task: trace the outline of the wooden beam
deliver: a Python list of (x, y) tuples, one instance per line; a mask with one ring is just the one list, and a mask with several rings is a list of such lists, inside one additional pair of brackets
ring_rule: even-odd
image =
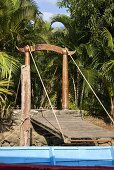
[[(49, 44), (36, 44), (38, 45), (31, 46), (30, 45), (28, 50), (26, 47), (22, 48), (16, 47), (19, 51), (25, 53), (26, 50), (26, 52), (29, 51), (27, 52), (32, 51), (30, 52), (37, 51), (52, 51), (56, 52), (60, 54), (64, 54), (64, 48), (57, 46)], [(68, 51), (68, 55), (72, 55), (76, 53), (76, 51)]]
[(75, 140), (72, 139), (68, 141), (72, 142), (71, 143), (84, 142), (93, 142), (104, 143), (107, 142), (105, 143), (109, 142), (112, 142), (112, 139), (79, 139), (81, 140), (77, 139), (73, 139)]
[[(52, 51), (56, 52), (60, 54), (63, 54), (63, 49), (65, 49), (54, 45), (48, 44), (36, 44), (38, 45), (30, 46), (30, 48), (31, 52), (36, 51), (43, 51), (47, 50), (48, 51)], [(26, 52), (30, 50), (26, 48), (18, 48), (17, 46), (17, 49), (21, 52), (25, 52), (26, 50)]]

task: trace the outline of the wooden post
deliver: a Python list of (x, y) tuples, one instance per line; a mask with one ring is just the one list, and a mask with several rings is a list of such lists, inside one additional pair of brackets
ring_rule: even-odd
[(65, 110), (69, 108), (69, 105), (68, 107), (69, 103), (69, 89), (68, 74), (68, 55), (67, 50), (64, 49), (63, 54), (63, 59), (62, 74), (62, 109)]
[(21, 85), (22, 83), (21, 88), (22, 92), (21, 93), (21, 109), (22, 113), (21, 118), (22, 123), (20, 131), (20, 146), (30, 146), (30, 118), (31, 102), (31, 89), (30, 72), (30, 59), (29, 50), (29, 46), (27, 46), (23, 49), (25, 49), (25, 66), (24, 64), (21, 68)]

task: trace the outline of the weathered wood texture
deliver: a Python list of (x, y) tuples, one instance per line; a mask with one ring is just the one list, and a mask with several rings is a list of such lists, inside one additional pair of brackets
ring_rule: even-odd
[(64, 109), (64, 110), (69, 108), (69, 87), (68, 72), (68, 55), (66, 50), (64, 50), (63, 60), (62, 73), (62, 109)]
[(64, 48), (59, 47), (54, 45), (48, 44), (36, 44), (38, 45), (30, 46), (30, 49), (27, 50), (26, 48), (18, 48), (17, 46), (17, 49), (21, 52), (29, 52), (29, 50), (33, 52), (34, 51), (40, 51), (44, 50), (48, 51), (52, 51), (56, 52), (60, 54), (64, 54)]
[[(62, 129), (64, 135), (69, 139), (85, 139), (89, 138), (90, 139), (107, 138), (114, 138), (114, 133), (101, 127), (94, 125), (86, 121), (81, 118), (80, 114), (75, 111), (56, 111), (56, 114)], [(34, 122), (36, 122), (39, 126), (56, 135), (57, 136), (61, 137), (57, 123), (53, 114), (52, 111), (43, 111), (45, 112), (41, 112), (33, 113), (32, 116), (31, 120)]]
[(29, 146), (30, 144), (30, 117), (31, 101), (31, 90), (30, 75), (30, 65), (23, 65), (21, 68), (21, 80), (22, 84), (21, 86), (22, 90), (21, 97), (22, 95), (21, 100), (21, 112), (22, 110), (21, 117), (21, 123), (22, 123), (20, 131), (20, 146)]

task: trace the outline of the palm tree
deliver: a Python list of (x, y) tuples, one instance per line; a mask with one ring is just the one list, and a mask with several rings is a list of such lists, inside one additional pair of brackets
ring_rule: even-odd
[(0, 0), (0, 21), (1, 19), (0, 26), (0, 72), (0, 113), (2, 113), (2, 111), (1, 110), (6, 106), (7, 96), (11, 95), (12, 93), (9, 87), (13, 82), (14, 80), (13, 73), (17, 74), (18, 65), (19, 67), (18, 56), (16, 60), (14, 56), (17, 56), (17, 53), (15, 49), (17, 43), (20, 39), (23, 34), (25, 34), (26, 26), (28, 24), (33, 20), (35, 21), (35, 19), (39, 17), (39, 13), (40, 13), (34, 1), (30, 0), (8, 0), (4, 1)]
[[(12, 51), (14, 51), (16, 43), (25, 33), (26, 35), (26, 26), (31, 20), (35, 21), (36, 18), (38, 18), (40, 13), (37, 7), (33, 2), (32, 0), (11, 0), (7, 1), (0, 1), (1, 7), (0, 19), (1, 21), (0, 28), (1, 32), (0, 37), (0, 42), (1, 50), (9, 50), (10, 47), (10, 51), (11, 53), (11, 48), (12, 46)], [(5, 14), (4, 12), (5, 10)]]
[(114, 73), (114, 60), (109, 60), (109, 61), (104, 63), (102, 67), (102, 72), (103, 76), (105, 79), (106, 84), (110, 98), (111, 108), (111, 114), (114, 119), (114, 75), (113, 77)]
[[(113, 1), (103, 1), (105, 0), (95, 1), (91, 0), (86, 3), (82, 0), (78, 1), (79, 0), (71, 1), (73, 0), (66, 1), (68, 0), (63, 0), (59, 2), (59, 6), (62, 7), (66, 7), (71, 15), (69, 17), (62, 15), (55, 16), (52, 20), (52, 22), (57, 22), (55, 21), (61, 22), (65, 27), (65, 29), (63, 29), (63, 46), (65, 43), (65, 46), (72, 50), (76, 50), (76, 54), (79, 61), (79, 63), (83, 63), (80, 66), (83, 72), (86, 76), (86, 78), (89, 72), (90, 77), (95, 77), (90, 75), (92, 75), (98, 74), (99, 78), (95, 83), (95, 79), (92, 78), (93, 83), (96, 87), (98, 81), (101, 83), (104, 79), (104, 77), (106, 81), (106, 75), (104, 75), (102, 68), (104, 68), (104, 63), (109, 61), (113, 59), (113, 38), (111, 33), (113, 29), (113, 17), (112, 13), (113, 7)], [(103, 96), (104, 90), (107, 87), (102, 83), (102, 86), (98, 85), (99, 86), (95, 89), (98, 89), (98, 93)], [(79, 74), (77, 74), (78, 82), (80, 82), (80, 85), (79, 85), (74, 81), (77, 87), (78, 87), (82, 88), (82, 92), (84, 92), (83, 89), (85, 89), (82, 84), (86, 84), (79, 78)], [(110, 85), (109, 81), (106, 82), (108, 88)], [(106, 94), (108, 99), (110, 95)], [(100, 88), (103, 87), (104, 89)], [(108, 109), (109, 111), (109, 106)]]

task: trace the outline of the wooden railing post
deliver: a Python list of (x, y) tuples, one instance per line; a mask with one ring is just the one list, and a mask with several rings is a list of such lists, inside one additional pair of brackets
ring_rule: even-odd
[(68, 54), (66, 49), (64, 49), (63, 52), (63, 59), (62, 74), (62, 109), (65, 110), (69, 108), (69, 88), (68, 73)]
[(22, 125), (21, 123), (20, 134), (20, 146), (30, 146), (30, 118), (31, 102), (31, 88), (30, 71), (30, 61), (29, 46), (27, 46), (24, 48), (25, 52), (25, 66), (24, 64), (21, 68), (21, 112), (22, 112), (21, 117)]

